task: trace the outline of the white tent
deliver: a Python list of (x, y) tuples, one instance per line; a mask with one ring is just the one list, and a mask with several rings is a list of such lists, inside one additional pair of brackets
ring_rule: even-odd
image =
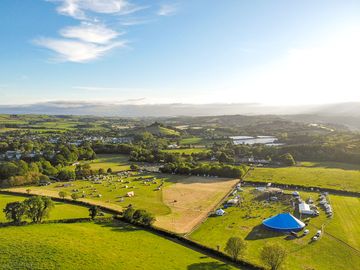
[(299, 204), (299, 212), (302, 214), (313, 215), (314, 213), (314, 211), (310, 209), (310, 207), (307, 203), (303, 202)]
[(215, 213), (217, 216), (223, 216), (225, 213), (226, 212), (222, 209), (217, 209)]

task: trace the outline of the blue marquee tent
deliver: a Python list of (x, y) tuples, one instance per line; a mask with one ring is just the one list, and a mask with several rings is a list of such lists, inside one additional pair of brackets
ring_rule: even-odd
[(289, 213), (282, 213), (264, 220), (263, 223), (264, 226), (272, 230), (279, 231), (287, 232), (292, 231), (298, 231), (302, 230), (305, 226), (305, 224), (301, 221)]

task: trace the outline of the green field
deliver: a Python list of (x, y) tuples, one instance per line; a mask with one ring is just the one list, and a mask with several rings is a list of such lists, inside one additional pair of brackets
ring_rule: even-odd
[(277, 168), (256, 168), (250, 172), (246, 177), (246, 180), (253, 181), (300, 185), (312, 187), (329, 188), (340, 190), (343, 190), (360, 192), (360, 170), (356, 170), (356, 165), (350, 165), (338, 163), (317, 163), (303, 162), (304, 166), (300, 166)]
[[(165, 215), (170, 212), (169, 208), (162, 202), (162, 192), (154, 190), (159, 186), (162, 180), (166, 181), (165, 186), (171, 184), (167, 175), (162, 178), (156, 179), (156, 184), (144, 185), (143, 180), (139, 180), (140, 177), (146, 178), (155, 176), (151, 174), (134, 174), (133, 176), (125, 177), (119, 178), (121, 177), (114, 176), (110, 179), (102, 181), (98, 184), (88, 181), (82, 180), (72, 181), (70, 186), (62, 186), (68, 184), (67, 182), (54, 183), (48, 186), (30, 186), (31, 192), (41, 192), (41, 194), (51, 196), (58, 196), (59, 191), (66, 191), (69, 199), (72, 193), (86, 194), (85, 200), (89, 200), (95, 202), (102, 202), (111, 207), (116, 205), (120, 209), (131, 204), (136, 208), (145, 209), (156, 215)], [(129, 191), (134, 191), (135, 196), (130, 198), (126, 196)], [(24, 191), (28, 188), (13, 188), (12, 190)], [(123, 202), (120, 202), (120, 198), (122, 198)], [(156, 177), (160, 177), (157, 174)], [(124, 182), (118, 182), (122, 180)], [(126, 185), (129, 188), (125, 188)], [(79, 190), (76, 192), (73, 190)]]
[[(360, 264), (360, 252), (355, 251), (346, 244), (359, 249), (360, 241), (360, 220), (358, 217), (360, 206), (360, 201), (358, 198), (334, 196), (330, 196), (330, 200), (334, 210), (334, 217), (331, 219), (327, 218), (322, 210), (319, 217), (312, 218), (308, 227), (310, 231), (309, 235), (296, 239), (292, 239), (283, 234), (269, 231), (260, 226), (264, 218), (283, 212), (292, 211), (291, 207), (280, 202), (273, 202), (269, 204), (254, 199), (254, 195), (249, 192), (250, 188), (246, 188), (241, 195), (245, 200), (240, 207), (233, 207), (226, 209), (226, 214), (221, 217), (210, 217), (200, 228), (190, 235), (191, 239), (214, 248), (218, 245), (223, 249), (228, 238), (234, 236), (238, 236), (244, 238), (247, 243), (247, 250), (245, 255), (245, 259), (257, 264), (261, 264), (259, 257), (261, 248), (264, 244), (276, 242), (286, 247), (289, 254), (285, 264), (285, 269), (293, 270), (322, 269), (357, 269)], [(325, 233), (319, 241), (311, 243), (310, 239), (322, 224), (327, 224), (325, 227)], [(317, 194), (300, 192), (304, 199), (310, 197), (317, 198)]]
[(130, 168), (128, 157), (127, 155), (113, 154), (102, 154), (98, 155), (96, 159), (89, 162), (82, 162), (85, 163), (89, 163), (91, 167), (91, 169), (96, 170), (102, 168), (106, 170), (109, 168), (111, 168), (113, 172), (123, 171), (125, 170), (129, 170)]
[(190, 249), (150, 233), (122, 223), (111, 224), (78, 223), (76, 224), (54, 224), (32, 225), (20, 227), (12, 227), (0, 228), (0, 269), (120, 269), (186, 269), (191, 270), (216, 269), (221, 270), (236, 269), (216, 260), (205, 256)]
[[(88, 208), (80, 206), (59, 202), (55, 202), (55, 206), (54, 208), (50, 213), (49, 221), (50, 220), (68, 219), (77, 218), (85, 218), (89, 217), (89, 213)], [(7, 222), (5, 215), (2, 210), (4, 209), (7, 203), (12, 202), (18, 201), (22, 201), (26, 199), (25, 197), (9, 195), (0, 194), (0, 222)]]
[(201, 143), (203, 139), (200, 137), (191, 137), (187, 138), (183, 138), (180, 140), (180, 144), (182, 145), (195, 144), (199, 144)]

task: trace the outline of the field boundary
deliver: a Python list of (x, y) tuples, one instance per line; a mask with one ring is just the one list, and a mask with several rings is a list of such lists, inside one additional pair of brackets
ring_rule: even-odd
[(190, 231), (185, 234), (184, 235), (184, 236), (187, 240), (187, 237), (200, 227), (209, 217), (210, 213), (212, 212), (222, 204), (232, 193), (237, 184), (238, 184), (242, 181), (241, 180), (240, 178), (239, 181), (233, 185), (227, 194), (221, 198), (221, 200), (209, 211), (208, 211), (207, 215), (203, 217), (201, 221), (193, 227)]
[[(69, 203), (71, 204), (83, 206), (98, 206), (101, 210), (109, 212), (114, 214), (115, 216), (114, 220), (119, 220), (123, 222), (145, 230), (152, 233), (174, 242), (188, 248), (223, 262), (234, 266), (238, 268), (241, 267), (245, 270), (264, 270), (265, 268), (251, 263), (247, 261), (241, 260), (234, 261), (231, 257), (222, 252), (203, 245), (178, 234), (156, 227), (143, 226), (139, 224), (134, 224), (130, 223), (121, 217), (117, 216), (116, 215), (122, 215), (122, 212), (120, 211), (103, 206), (101, 206), (87, 202), (79, 201), (74, 201), (70, 199), (66, 198), (62, 199), (58, 197), (48, 196), (56, 201)], [(0, 190), (0, 194), (11, 195), (16, 195), (28, 197), (33, 196), (38, 194), (33, 194), (24, 192), (5, 190)]]
[[(301, 185), (289, 184), (275, 183), (271, 182), (271, 186), (274, 187), (278, 187), (284, 189), (291, 189), (302, 190), (312, 192), (328, 192), (334, 195), (338, 195), (352, 197), (360, 197), (360, 192), (341, 190), (334, 189), (328, 188), (322, 188), (314, 186), (313, 187)], [(270, 183), (270, 182), (259, 181), (247, 180), (243, 179), (245, 180), (242, 180), (242, 183), (247, 184), (262, 185), (266, 185)]]

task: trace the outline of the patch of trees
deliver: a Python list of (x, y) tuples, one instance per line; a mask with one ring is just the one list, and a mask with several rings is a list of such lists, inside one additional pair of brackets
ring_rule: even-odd
[(22, 202), (11, 202), (7, 204), (3, 210), (7, 219), (12, 222), (16, 224), (20, 224), (25, 216), (28, 218), (34, 223), (41, 223), (45, 218), (49, 217), (50, 211), (54, 208), (54, 204), (52, 200), (47, 197), (38, 196), (34, 196), (27, 199)]
[(244, 174), (246, 170), (246, 166), (237, 166), (229, 165), (221, 163), (197, 163), (180, 162), (176, 163), (167, 163), (162, 167), (160, 169), (161, 172), (166, 173), (171, 173), (189, 175), (189, 174), (194, 175), (200, 175), (200, 176), (204, 175), (233, 178), (241, 178)]
[(132, 206), (130, 206), (124, 211), (123, 216), (123, 218), (127, 221), (131, 223), (144, 225), (147, 226), (151, 226), (155, 221), (156, 220), (154, 216), (146, 210), (140, 209), (135, 210)]

